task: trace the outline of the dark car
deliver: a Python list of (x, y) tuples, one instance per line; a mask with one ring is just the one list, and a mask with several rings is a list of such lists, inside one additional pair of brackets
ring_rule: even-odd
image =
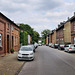
[(54, 48), (58, 48), (58, 45), (60, 44), (54, 44)]
[(46, 46), (49, 46), (49, 44), (46, 44)]
[(63, 43), (62, 45), (58, 45), (58, 50), (64, 50), (65, 45)]

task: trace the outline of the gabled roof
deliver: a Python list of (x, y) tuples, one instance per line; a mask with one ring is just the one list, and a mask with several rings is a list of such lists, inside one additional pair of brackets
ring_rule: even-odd
[(73, 16), (68, 20), (71, 21), (74, 19), (75, 19), (75, 16)]
[(6, 19), (14, 25), (19, 28), (21, 28), (12, 21), (0, 12), (0, 15)]
[(58, 28), (55, 30), (57, 31), (64, 27), (64, 24), (62, 25)]

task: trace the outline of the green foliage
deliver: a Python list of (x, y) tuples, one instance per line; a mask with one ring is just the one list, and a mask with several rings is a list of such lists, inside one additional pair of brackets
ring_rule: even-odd
[(14, 51), (13, 47), (10, 51), (11, 51), (12, 54)]
[(27, 45), (28, 42), (27, 41), (28, 39), (27, 38), (28, 36), (26, 31), (21, 32), (20, 30), (20, 43), (24, 44), (22, 45)]
[(35, 31), (33, 31), (33, 37), (32, 37), (34, 42), (37, 42), (38, 44), (39, 37), (39, 33)]
[(33, 35), (33, 29), (27, 24), (20, 24), (20, 28), (21, 28), (28, 33), (28, 34)]
[[(20, 28), (21, 28), (30, 35), (32, 39), (31, 42), (32, 43), (38, 42), (39, 37), (39, 33), (33, 30), (33, 28), (32, 28), (27, 24), (20, 24)], [(23, 45), (28, 44), (24, 42), (28, 42), (26, 40), (28, 39), (24, 36), (28, 36), (26, 34), (25, 35), (23, 31), (23, 34), (21, 31), (20, 34), (20, 43), (23, 43)], [(24, 41), (24, 37), (26, 38)]]
[(43, 40), (45, 37), (46, 36), (52, 32), (48, 29), (46, 29), (41, 32)]

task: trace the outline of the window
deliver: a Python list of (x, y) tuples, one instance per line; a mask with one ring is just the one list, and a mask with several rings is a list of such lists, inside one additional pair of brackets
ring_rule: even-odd
[(0, 46), (2, 46), (2, 34), (0, 34)]
[(75, 23), (73, 23), (73, 31), (75, 31)]
[(9, 22), (7, 25), (7, 28), (9, 28)]
[(15, 38), (15, 47), (16, 45), (16, 36)]
[(14, 30), (13, 26), (12, 25), (12, 30)]

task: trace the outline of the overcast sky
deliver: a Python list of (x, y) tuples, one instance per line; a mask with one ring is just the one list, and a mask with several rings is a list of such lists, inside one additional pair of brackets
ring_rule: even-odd
[(60, 22), (66, 21), (68, 17), (72, 17), (74, 12), (75, 12), (75, 0), (0, 0), (0, 12), (1, 12), (16, 23), (23, 23), (28, 24), (38, 32), (41, 33), (41, 31), (43, 31), (45, 29), (51, 29), (49, 30), (55, 29)]

